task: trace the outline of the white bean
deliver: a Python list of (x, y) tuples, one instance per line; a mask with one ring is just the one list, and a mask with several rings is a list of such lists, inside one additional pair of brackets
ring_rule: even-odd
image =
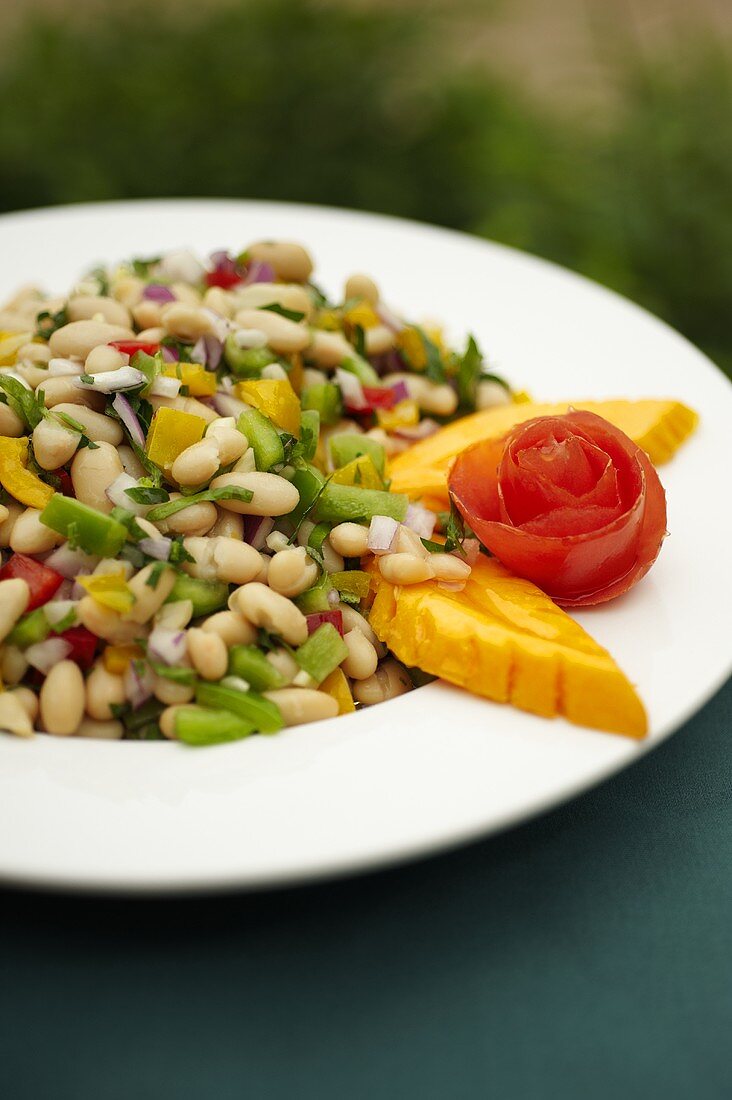
[(45, 470), (54, 470), (66, 465), (71, 459), (75, 453), (81, 438), (79, 433), (69, 429), (51, 418), (45, 418), (38, 423), (33, 431), (33, 454), (39, 466)]
[(413, 554), (408, 553), (385, 554), (379, 558), (379, 569), (385, 580), (396, 585), (407, 585), (419, 583), (433, 578), (435, 574), (431, 563)]
[(191, 600), (185, 599), (163, 604), (154, 616), (154, 624), (165, 629), (177, 631), (184, 630), (191, 620), (193, 613), (193, 605)]
[(216, 537), (191, 537), (184, 540), (184, 548), (194, 557), (195, 561), (184, 563), (184, 568), (190, 575), (209, 581), (217, 580), (240, 585), (252, 580), (259, 572), (261, 563), (258, 552), (251, 545), (223, 536)]
[(250, 645), (256, 643), (257, 637), (257, 632), (254, 626), (243, 618), (236, 611), (228, 610), (215, 613), (202, 623), (201, 631), (214, 633), (221, 637), (227, 648), (237, 645)]
[(303, 323), (293, 321), (272, 311), (261, 309), (243, 309), (236, 312), (235, 321), (238, 326), (245, 329), (255, 329), (264, 333), (267, 338), (267, 344), (273, 351), (284, 354), (291, 354), (303, 350), (310, 343), (310, 335)]
[(134, 339), (134, 333), (131, 327), (90, 320), (76, 320), (58, 329), (50, 336), (49, 345), (53, 357), (67, 358), (75, 356), (85, 360), (91, 350), (95, 347), (112, 341)]
[(333, 548), (336, 552), (344, 557), (360, 557), (368, 552), (368, 528), (352, 522), (344, 522), (332, 528), (328, 537)]
[(4, 507), (7, 514), (4, 517), (0, 517), (0, 548), (9, 546), (15, 524), (20, 516), (25, 511), (24, 506), (12, 499), (8, 499), (7, 503)]
[(204, 438), (188, 447), (180, 453), (173, 463), (171, 470), (172, 478), (181, 485), (192, 486), (208, 483), (220, 467), (219, 451), (216, 441)]
[(471, 567), (467, 562), (453, 554), (443, 553), (431, 553), (429, 560), (433, 567), (436, 579), (444, 582), (455, 583), (465, 582), (471, 573)]
[(352, 688), (354, 698), (364, 706), (368, 706), (387, 701), (411, 690), (412, 686), (406, 671), (393, 660), (388, 660), (381, 663), (374, 674), (366, 679), (354, 682)]
[(79, 295), (69, 299), (66, 308), (70, 322), (97, 319), (97, 315), (101, 314), (104, 321), (110, 324), (130, 328), (132, 323), (132, 319), (129, 310), (120, 302), (108, 297), (87, 295)]
[(54, 406), (54, 413), (66, 415), (71, 417), (83, 426), (85, 434), (94, 442), (107, 444), (116, 449), (123, 439), (123, 433), (119, 422), (104, 414), (85, 407), (73, 404), (59, 403)]
[(68, 736), (75, 732), (83, 718), (85, 701), (85, 688), (84, 681), (80, 668), (74, 661), (62, 660), (50, 670), (42, 685), (39, 698), (40, 708), (40, 721), (45, 731), (53, 735)]
[(256, 626), (261, 627), (281, 637), (290, 644), (296, 646), (302, 644), (308, 636), (307, 620), (300, 610), (290, 600), (258, 582), (251, 582), (238, 589), (233, 595), (236, 599), (236, 608), (244, 618)]
[(268, 583), (271, 589), (280, 594), (287, 597), (295, 597), (314, 585), (318, 579), (319, 569), (317, 565), (307, 554), (306, 550), (302, 547), (293, 547), (275, 553), (270, 562), (268, 573)]
[(225, 466), (241, 458), (248, 448), (248, 442), (245, 436), (236, 429), (235, 425), (224, 422), (234, 418), (222, 418), (211, 423), (207, 429), (204, 441), (211, 440), (217, 444), (220, 465)]
[(291, 684), (295, 678), (301, 671), (299, 666), (290, 652), (283, 648), (277, 648), (267, 653), (266, 658), (269, 663), (276, 669), (285, 680), (287, 684)]
[(0, 648), (0, 674), (2, 681), (5, 685), (14, 685), (20, 683), (28, 668), (28, 662), (23, 651), (18, 646), (6, 645)]
[(377, 652), (372, 644), (358, 628), (345, 632), (344, 641), (348, 649), (348, 655), (341, 664), (342, 671), (351, 679), (364, 680), (375, 672), (378, 662)]
[(126, 701), (126, 696), (123, 676), (109, 672), (100, 658), (94, 665), (87, 678), (85, 687), (86, 693), (85, 709), (87, 714), (93, 719), (101, 721), (109, 720), (114, 718), (112, 707), (121, 705)]
[(235, 307), (235, 298), (233, 295), (222, 288), (213, 286), (207, 289), (203, 296), (202, 303), (203, 307), (212, 311), (227, 319), (232, 317)]
[(251, 473), (229, 473), (220, 475), (211, 481), (210, 488), (215, 489), (227, 486), (235, 486), (251, 491), (253, 495), (251, 501), (227, 500), (218, 501), (221, 508), (246, 515), (279, 516), (288, 513), (296, 506), (299, 500), (298, 490), (289, 482), (275, 474), (255, 471)]
[[(43, 399), (45, 406), (50, 409), (63, 404), (70, 405), (76, 410), (86, 407), (101, 413), (105, 407), (105, 395), (90, 389), (81, 389), (74, 385), (74, 379), (69, 376), (47, 377), (39, 383), (36, 389), (36, 396), (39, 400)], [(118, 426), (110, 417), (110, 421), (121, 432)], [(77, 415), (72, 411), (70, 415)]]
[(80, 623), (97, 636), (112, 644), (126, 644), (131, 643), (145, 634), (145, 629), (135, 622), (123, 621), (119, 613), (98, 603), (91, 595), (83, 597), (77, 604), (76, 609), (77, 617)]
[(217, 413), (206, 405), (192, 397), (166, 397), (154, 395), (150, 395), (149, 400), (154, 410), (164, 407), (179, 410), (199, 417), (209, 423), (217, 418)]
[(51, 352), (49, 344), (33, 341), (20, 347), (16, 354), (16, 362), (19, 363), (27, 362), (42, 365), (47, 365), (51, 358)]
[(25, 427), (24, 423), (21, 419), (8, 405), (0, 403), (0, 435), (10, 437), (17, 438), (25, 434)]
[(244, 520), (242, 515), (232, 512), (217, 508), (217, 519), (209, 534), (213, 537), (219, 536), (232, 538), (242, 541), (244, 536)]
[(23, 686), (19, 686), (12, 689), (12, 694), (21, 704), (28, 715), (31, 723), (34, 723), (38, 715), (39, 709), (39, 701), (38, 697), (30, 688)]
[(213, 681), (221, 679), (226, 673), (228, 662), (228, 652), (225, 643), (217, 633), (196, 628), (191, 628), (187, 633), (187, 640), (188, 654), (193, 666), (201, 677), (206, 680)]
[[(162, 570), (158, 571), (158, 563), (152, 563), (145, 566), (128, 582), (128, 586), (135, 598), (135, 602), (130, 610), (122, 617), (127, 621), (140, 624), (145, 623), (157, 612), (170, 594), (175, 583), (175, 570), (168, 566), (164, 566)], [(153, 570), (157, 571), (156, 580), (154, 588), (149, 582), (152, 578)]]
[(105, 514), (110, 513), (114, 506), (106, 495), (106, 490), (124, 470), (114, 445), (100, 441), (95, 449), (86, 448), (76, 453), (71, 465), (71, 477), (76, 497), (83, 503)]
[(364, 335), (366, 356), (374, 356), (383, 354), (395, 346), (395, 334), (386, 325), (377, 325), (366, 329)]
[(284, 282), (306, 283), (313, 271), (313, 262), (307, 250), (298, 243), (286, 241), (259, 241), (250, 245), (246, 250), (249, 258), (269, 265), (274, 271), (276, 276)]
[(377, 306), (379, 299), (379, 291), (377, 286), (373, 280), (368, 276), (363, 274), (354, 274), (347, 279), (345, 286), (345, 300), (357, 299), (362, 300), (373, 306)]
[(265, 697), (277, 705), (287, 726), (305, 724), (315, 721), (336, 717), (338, 713), (338, 704), (335, 698), (321, 691), (304, 688), (292, 688), (288, 687), (269, 691), (264, 693)]
[(142, 299), (131, 308), (132, 315), (136, 324), (140, 330), (144, 330), (150, 327), (155, 327), (160, 325), (162, 320), (162, 304), (152, 300), (146, 299)]
[(342, 603), (338, 605), (342, 615), (343, 625), (347, 631), (360, 630), (375, 649), (380, 658), (385, 655), (386, 649), (382, 642), (380, 642), (366, 618), (352, 606)]
[[(161, 533), (171, 532), (184, 535), (199, 536), (207, 534), (216, 522), (217, 514), (216, 505), (208, 501), (202, 501), (190, 505), (157, 524)], [(182, 499), (180, 493), (170, 493), (170, 500)]]
[(31, 737), (33, 733), (33, 724), (21, 702), (13, 692), (1, 692), (0, 697), (0, 730), (22, 737)]
[(145, 285), (144, 280), (135, 275), (123, 275), (118, 277), (114, 280), (111, 288), (113, 297), (129, 309), (136, 305), (141, 300)]
[(62, 539), (57, 533), (40, 522), (40, 510), (28, 507), (16, 520), (10, 539), (10, 547), (15, 553), (30, 554), (39, 554), (53, 549)]
[(478, 382), (476, 393), (476, 409), (482, 410), (512, 403), (512, 397), (510, 391), (505, 387), (499, 383), (491, 380), (486, 380)]
[(119, 369), (129, 363), (129, 356), (108, 345), (99, 345), (93, 349), (86, 358), (84, 368), (86, 373), (92, 374), (108, 372)]
[(76, 736), (85, 737), (94, 739), (113, 740), (117, 740), (122, 739), (124, 732), (124, 726), (122, 722), (114, 719), (106, 721), (96, 720), (91, 718), (85, 717), (81, 721), (76, 731)]
[(311, 329), (311, 340), (305, 355), (307, 360), (316, 364), (321, 370), (332, 370), (341, 364), (345, 359), (354, 357), (356, 353), (354, 348), (340, 332), (332, 332), (324, 330)]
[(276, 304), (288, 310), (299, 312), (308, 318), (312, 311), (313, 304), (311, 296), (301, 285), (282, 283), (254, 283), (235, 292), (236, 309), (260, 309), (265, 306)]
[(213, 331), (213, 321), (210, 315), (202, 308), (184, 303), (171, 303), (163, 308), (161, 315), (162, 323), (168, 333), (182, 340), (195, 341)]
[(0, 581), (0, 642), (8, 635), (18, 620), (25, 611), (30, 600), (30, 591), (27, 582), (20, 578), (12, 578)]
[(192, 685), (188, 685), (176, 682), (165, 677), (157, 676), (155, 680), (154, 689), (155, 698), (167, 706), (183, 704), (188, 702), (194, 697), (195, 691)]
[(176, 739), (175, 728), (175, 720), (178, 713), (183, 710), (188, 711), (196, 711), (204, 709), (196, 705), (187, 706), (187, 705), (175, 704), (169, 706), (159, 715), (158, 722), (161, 731), (166, 738), (171, 739)]

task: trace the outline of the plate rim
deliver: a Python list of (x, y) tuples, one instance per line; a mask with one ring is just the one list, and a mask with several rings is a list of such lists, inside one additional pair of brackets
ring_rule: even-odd
[[(597, 768), (590, 779), (579, 779), (558, 792), (509, 811), (489, 822), (480, 821), (442, 833), (439, 839), (429, 837), (367, 854), (329, 858), (321, 865), (310, 863), (298, 870), (240, 873), (215, 870), (204, 875), (200, 868), (189, 875), (180, 874), (153, 882), (117, 871), (113, 880), (99, 879), (98, 870), (87, 876), (0, 870), (0, 882), (29, 889), (60, 890), (81, 894), (158, 895), (212, 894), (287, 888), (359, 874), (365, 874), (451, 851), (463, 845), (485, 839), (534, 820), (592, 790), (640, 760), (688, 722), (722, 689), (732, 673), (732, 652), (726, 664), (705, 687), (704, 691), (654, 731), (653, 737), (636, 744), (632, 754)], [(241, 212), (279, 209), (302, 215), (315, 213), (391, 224), (475, 244), (483, 244), (542, 266), (570, 281), (577, 281), (598, 291), (654, 323), (693, 352), (696, 359), (725, 381), (730, 381), (716, 364), (690, 340), (663, 319), (614, 290), (544, 257), (466, 232), (408, 218), (323, 204), (254, 199), (178, 197), (174, 198), (144, 198), (63, 204), (6, 212), (0, 216), (0, 230), (9, 223), (30, 223), (42, 216), (64, 218), (93, 211), (121, 212), (153, 207), (236, 207)], [(429, 686), (415, 693), (415, 701), (431, 690)]]

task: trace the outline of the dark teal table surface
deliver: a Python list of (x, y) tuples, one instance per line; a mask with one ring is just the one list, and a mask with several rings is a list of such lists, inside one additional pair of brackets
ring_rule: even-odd
[(78, 899), (7, 891), (0, 896), (0, 1091), (7, 1100), (240, 1100), (373, 1100), (482, 1100), (486, 1098), (601, 1098), (693, 1100), (732, 1097), (732, 682), (686, 728), (635, 767), (564, 808), (511, 832), (443, 857), (367, 878), (269, 895), (151, 901)]

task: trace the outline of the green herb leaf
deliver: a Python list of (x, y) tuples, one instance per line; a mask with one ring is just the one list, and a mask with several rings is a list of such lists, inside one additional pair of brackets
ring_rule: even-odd
[(65, 616), (55, 624), (51, 625), (51, 631), (56, 634), (60, 634), (74, 626), (77, 620), (75, 609), (71, 608)]
[(161, 487), (149, 486), (151, 487), (140, 486), (130, 488), (125, 490), (125, 494), (135, 503), (145, 505), (154, 505), (169, 500), (169, 495), (167, 491)]
[(148, 577), (146, 580), (146, 586), (156, 589), (163, 573), (167, 567), (167, 562), (156, 560), (152, 566)]
[(440, 384), (446, 382), (446, 374), (444, 365), (440, 351), (436, 344), (431, 339), (421, 327), (415, 326), (422, 342), (426, 357), (426, 365), (424, 371), (424, 375), (432, 381)]
[(162, 663), (154, 661), (148, 661), (157, 675), (176, 683), (187, 685), (192, 685), (196, 683), (197, 679), (195, 670), (191, 668), (175, 666), (168, 666)]
[(18, 379), (8, 375), (0, 375), (0, 391), (4, 392), (7, 398), (7, 403), (19, 417), (25, 421), (32, 430), (47, 415), (43, 401), (42, 394), (40, 399)]
[(481, 374), (483, 363), (483, 358), (474, 336), (470, 335), (466, 349), (459, 362), (457, 377), (459, 404), (461, 411), (473, 411), (476, 406), (476, 394), (478, 381)]
[(181, 564), (185, 562), (195, 562), (195, 558), (189, 553), (185, 549), (182, 535), (178, 535), (173, 538), (168, 560), (170, 564)]
[(98, 449), (100, 446), (89, 438), (83, 425), (68, 414), (55, 411), (49, 414), (49, 419), (55, 419), (63, 426), (81, 435), (79, 447), (81, 449), (85, 447), (92, 449)]
[(451, 503), (451, 510), (445, 528), (446, 541), (444, 547), (445, 552), (450, 552), (457, 549), (462, 551), (462, 541), (465, 537), (465, 525), (461, 515), (453, 503)]
[(47, 311), (43, 311), (38, 314), (36, 320), (36, 336), (46, 340), (59, 328), (65, 326), (68, 322), (68, 315), (66, 309), (63, 308), (55, 313)]
[(159, 263), (162, 258), (160, 255), (146, 259), (140, 258), (132, 258), (131, 265), (134, 273), (140, 277), (145, 278), (149, 275), (151, 267)]
[(299, 322), (304, 319), (305, 314), (301, 312), (287, 309), (278, 303), (272, 303), (263, 307), (259, 307), (263, 309), (280, 315), (294, 322)]
[(250, 502), (253, 496), (252, 491), (235, 486), (227, 486), (219, 489), (209, 490), (158, 505), (149, 512), (147, 518), (154, 523), (161, 521), (195, 503), (210, 501), (214, 503), (223, 500), (236, 500), (242, 502)]

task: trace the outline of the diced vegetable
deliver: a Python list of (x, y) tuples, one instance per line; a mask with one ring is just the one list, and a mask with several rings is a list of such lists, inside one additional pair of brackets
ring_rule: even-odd
[(372, 489), (364, 489), (336, 484), (330, 481), (323, 490), (315, 505), (313, 517), (316, 521), (339, 523), (347, 521), (369, 520), (375, 515), (385, 515), (390, 516), (400, 522), (405, 519), (409, 499), (404, 495)]
[(319, 442), (320, 420), (318, 412), (312, 409), (302, 411), (301, 418), (300, 443), (302, 452), (302, 458), (308, 462), (312, 462), (316, 454)]
[(284, 723), (278, 707), (273, 703), (252, 691), (244, 692), (212, 683), (200, 682), (196, 689), (196, 702), (203, 706), (230, 711), (246, 721), (252, 723), (253, 728), (263, 733), (275, 733), (283, 727)]
[(190, 600), (193, 606), (193, 617), (196, 618), (209, 615), (226, 607), (229, 594), (229, 586), (222, 582), (211, 582), (192, 577), (182, 573), (178, 573), (170, 594), (165, 602), (170, 603), (185, 600)]
[(40, 562), (24, 554), (14, 553), (0, 570), (0, 580), (5, 580), (19, 578), (26, 582), (29, 588), (30, 596), (26, 611), (30, 612), (48, 602), (58, 589), (63, 581), (63, 577), (52, 569)]
[(71, 647), (67, 657), (78, 664), (83, 671), (89, 669), (93, 663), (98, 642), (98, 638), (81, 624), (68, 629), (58, 636)]
[[(337, 608), (307, 614), (307, 625), (309, 634), (313, 634), (319, 627), (325, 623), (331, 624), (338, 632), (342, 637), (344, 634), (343, 619), (341, 610)], [(332, 586), (332, 581), (328, 583)]]
[(40, 519), (43, 524), (67, 538), (72, 548), (79, 548), (87, 554), (115, 558), (127, 540), (127, 528), (111, 515), (106, 515), (74, 498), (67, 497), (55, 493), (41, 514)]
[(275, 424), (295, 437), (299, 436), (301, 411), (300, 401), (288, 380), (262, 379), (251, 381), (240, 381), (235, 387), (235, 393), (240, 399), (258, 409)]
[(133, 660), (138, 660), (144, 657), (144, 652), (140, 646), (133, 644), (126, 644), (122, 645), (108, 645), (103, 652), (103, 660), (105, 668), (108, 672), (119, 675), (124, 675)]
[(332, 436), (329, 441), (330, 454), (333, 464), (336, 468), (344, 467), (354, 459), (368, 454), (382, 479), (385, 471), (385, 452), (383, 446), (377, 441), (365, 435), (354, 432), (348, 433), (344, 432)]
[(259, 692), (276, 689), (285, 686), (285, 679), (277, 669), (268, 660), (264, 653), (254, 645), (239, 645), (231, 648), (229, 652), (228, 674), (239, 677), (248, 682), (253, 690)]
[(311, 385), (304, 388), (301, 395), (301, 405), (303, 410), (313, 410), (318, 412), (321, 424), (328, 425), (334, 424), (339, 420), (342, 410), (342, 402), (339, 389), (334, 383), (326, 383)]
[(32, 472), (27, 469), (29, 441), (27, 437), (14, 438), (0, 435), (0, 484), (15, 499), (29, 507), (43, 509), (53, 495), (53, 489)]
[(41, 606), (21, 617), (7, 638), (7, 643), (23, 649), (42, 641), (49, 635), (51, 627)]
[(338, 711), (340, 715), (355, 712), (355, 706), (347, 678), (339, 666), (326, 677), (320, 685), (319, 689), (334, 698), (338, 704)]
[(196, 707), (183, 707), (175, 714), (174, 731), (177, 739), (189, 745), (201, 747), (240, 740), (255, 732), (254, 724), (237, 716), (228, 710), (201, 709)]
[[(131, 339), (129, 340), (123, 340), (111, 341), (109, 344), (121, 353), (132, 357), (140, 352), (150, 356), (156, 355), (160, 350), (161, 345), (156, 342), (143, 341)], [(136, 368), (139, 365), (135, 364)]]
[(224, 360), (231, 371), (235, 376), (244, 378), (249, 377), (258, 378), (263, 368), (273, 361), (274, 355), (265, 348), (245, 348), (239, 347), (232, 333), (226, 339), (224, 345)]
[(362, 599), (368, 596), (371, 585), (369, 573), (358, 570), (334, 572), (330, 577), (331, 584), (343, 595), (355, 597)]
[(315, 585), (295, 598), (295, 603), (304, 614), (308, 615), (327, 612), (332, 608), (327, 595), (335, 589), (330, 577), (327, 573), (323, 573)]
[(316, 684), (320, 684), (348, 655), (348, 649), (341, 635), (332, 622), (323, 622), (295, 652), (295, 658), (303, 671), (307, 673)]
[(127, 583), (124, 571), (121, 569), (113, 573), (85, 575), (77, 577), (77, 583), (82, 587), (101, 605), (123, 614), (131, 609), (134, 603), (134, 596)]
[(201, 417), (176, 409), (161, 406), (155, 413), (147, 436), (146, 453), (149, 460), (164, 469), (169, 469), (177, 457), (185, 450), (202, 439), (206, 428), (206, 421)]
[(341, 468), (336, 470), (331, 478), (331, 484), (338, 484), (348, 486), (359, 486), (363, 488), (380, 490), (384, 488), (384, 483), (369, 454), (364, 454), (354, 459)]
[(342, 361), (340, 368), (354, 374), (364, 386), (380, 387), (380, 379), (378, 374), (368, 361), (358, 356), (353, 356)]
[(287, 517), (295, 523), (298, 523), (315, 502), (325, 483), (325, 479), (322, 473), (314, 466), (308, 465), (307, 467), (296, 470), (291, 482), (297, 489), (300, 495), (299, 503)]
[(376, 415), (379, 426), (387, 431), (393, 431), (400, 428), (414, 426), (419, 423), (419, 407), (416, 401), (408, 398), (399, 402), (390, 409), (377, 409)]
[(264, 471), (270, 470), (272, 466), (284, 462), (284, 448), (279, 434), (270, 420), (259, 409), (253, 409), (242, 413), (239, 417), (237, 425), (240, 431), (245, 435), (254, 454), (257, 470)]
[(181, 362), (170, 365), (164, 369), (163, 376), (180, 380), (182, 386), (187, 387), (188, 395), (194, 397), (211, 396), (217, 392), (217, 380), (215, 372), (207, 370), (202, 364)]

